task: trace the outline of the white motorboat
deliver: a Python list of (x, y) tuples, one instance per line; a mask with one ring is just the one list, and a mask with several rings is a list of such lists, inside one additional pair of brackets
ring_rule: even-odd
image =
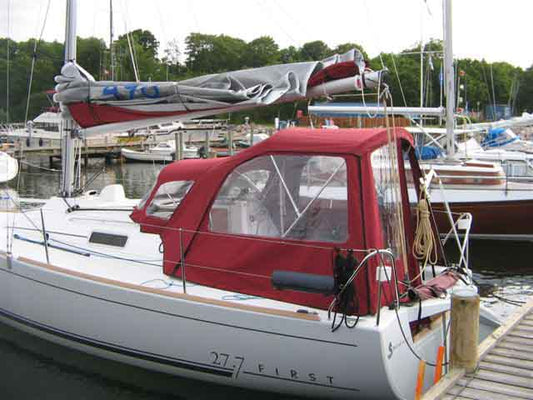
[[(127, 161), (148, 162), (171, 162), (175, 160), (176, 147), (175, 140), (171, 140), (159, 143), (156, 145), (144, 151), (138, 151), (125, 148), (121, 148), (121, 154)], [(198, 147), (184, 144), (183, 147), (182, 154), (183, 158), (198, 158)]]

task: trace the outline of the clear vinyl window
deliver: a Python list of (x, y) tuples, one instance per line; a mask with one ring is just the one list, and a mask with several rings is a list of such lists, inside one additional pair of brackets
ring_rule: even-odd
[(160, 186), (146, 210), (146, 214), (152, 216), (164, 219), (169, 219), (190, 189), (194, 181), (173, 181), (165, 183)]
[(393, 251), (398, 258), (405, 253), (402, 237), (403, 233), (403, 220), (402, 201), (398, 165), (397, 149), (395, 144), (388, 144), (373, 151), (371, 155), (371, 162), (380, 217), (382, 225), (384, 245)]
[(210, 230), (214, 232), (263, 236), (311, 241), (336, 242), (345, 242), (348, 237), (348, 194), (346, 160), (341, 157), (306, 155), (272, 155), (259, 157), (249, 161), (236, 168), (227, 178), (217, 196), (209, 215)]

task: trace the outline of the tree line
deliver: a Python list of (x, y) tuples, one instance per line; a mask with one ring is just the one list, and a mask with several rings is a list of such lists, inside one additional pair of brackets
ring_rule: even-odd
[[(424, 51), (424, 92), (422, 96), (422, 105), (430, 107), (444, 104), (442, 76), (442, 41), (433, 40), (425, 44), (423, 50), (420, 45), (395, 53), (382, 53), (371, 59), (361, 45), (354, 43), (344, 43), (332, 49), (321, 40), (307, 42), (300, 47), (290, 46), (282, 49), (270, 36), (263, 36), (249, 42), (229, 36), (192, 33), (186, 38), (183, 53), (175, 40), (167, 44), (160, 57), (160, 43), (150, 31), (139, 29), (118, 37), (113, 44), (115, 81), (135, 81), (135, 74), (132, 58), (136, 63), (140, 81), (156, 81), (179, 80), (206, 74), (284, 63), (318, 60), (356, 48), (361, 51), (371, 69), (389, 68), (389, 79), (394, 105), (420, 106), (420, 51)], [(32, 60), (35, 64), (28, 113), (29, 119), (35, 118), (45, 107), (51, 106), (48, 90), (53, 89), (53, 77), (58, 74), (63, 63), (63, 43), (40, 41), (35, 48), (35, 40), (16, 42), (6, 38), (0, 38), (0, 103), (0, 122), (10, 122), (23, 121), (25, 117)], [(483, 111), (487, 105), (504, 104), (511, 106), (514, 114), (533, 110), (533, 66), (525, 70), (505, 62), (488, 63), (484, 60), (458, 59), (456, 68), (458, 72), (458, 107), (472, 111)], [(98, 80), (111, 80), (111, 51), (101, 38), (78, 38), (78, 62)], [(274, 116), (292, 119), (299, 105), (289, 104), (264, 108), (246, 113), (257, 121), (271, 121)], [(7, 94), (8, 62), (9, 66), (9, 100)]]

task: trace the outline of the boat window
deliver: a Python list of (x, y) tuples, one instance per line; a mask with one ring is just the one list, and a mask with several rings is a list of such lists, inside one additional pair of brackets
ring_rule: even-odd
[(384, 245), (392, 250), (398, 258), (405, 253), (402, 237), (403, 233), (403, 216), (401, 196), (401, 191), (398, 167), (397, 150), (395, 145), (391, 144), (380, 147), (371, 153), (371, 162), (379, 211), (382, 227)]
[(179, 205), (182, 200), (191, 188), (193, 181), (174, 181), (165, 183), (160, 186), (146, 210), (145, 214), (164, 219), (169, 219)]
[(154, 189), (157, 184), (157, 180), (145, 194), (141, 199), (137, 206), (138, 209), (142, 209), (145, 205), (148, 200)]
[(259, 157), (242, 164), (229, 175), (219, 192), (209, 215), (210, 230), (215, 232), (252, 235), (292, 239), (329, 242), (346, 242), (348, 235), (347, 182), (345, 158), (338, 157), (302, 155), (274, 155)]

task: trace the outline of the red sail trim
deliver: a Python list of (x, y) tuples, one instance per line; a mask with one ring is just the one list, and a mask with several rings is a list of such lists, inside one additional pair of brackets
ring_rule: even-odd
[(80, 102), (67, 105), (74, 120), (83, 128), (88, 128), (96, 126), (122, 122), (142, 120), (152, 118), (178, 116), (189, 113), (189, 111), (168, 111), (164, 112), (160, 111), (144, 111), (128, 109), (114, 106)]
[(334, 80), (345, 78), (359, 74), (359, 68), (355, 65), (353, 61), (349, 61), (345, 62), (334, 64), (319, 71), (310, 77), (308, 84), (309, 88)]

